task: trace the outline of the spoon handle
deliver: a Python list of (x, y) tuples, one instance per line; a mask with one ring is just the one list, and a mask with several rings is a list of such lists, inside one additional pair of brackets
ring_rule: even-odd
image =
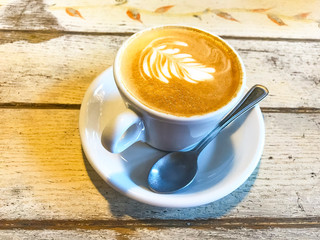
[(234, 109), (224, 117), (215, 129), (214, 129), (202, 140), (191, 150), (200, 153), (218, 134), (218, 133), (231, 123), (233, 121), (244, 113), (250, 110), (251, 109), (258, 103), (267, 96), (269, 92), (267, 88), (261, 85), (254, 85), (248, 92), (237, 105), (236, 105)]

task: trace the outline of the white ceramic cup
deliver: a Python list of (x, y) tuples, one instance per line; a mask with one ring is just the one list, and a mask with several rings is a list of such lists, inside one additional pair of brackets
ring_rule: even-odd
[[(240, 99), (243, 94), (246, 82), (246, 76), (244, 64), (239, 55), (231, 46), (218, 36), (201, 29), (195, 28), (201, 31), (206, 32), (218, 38), (225, 43), (236, 55), (240, 63), (242, 70), (242, 84), (240, 89), (237, 94), (228, 104), (217, 110), (204, 115), (188, 117), (182, 117), (171, 115), (156, 111), (142, 104), (128, 92), (122, 82), (120, 71), (121, 68), (125, 67), (122, 61), (122, 57), (126, 52), (127, 47), (133, 39), (145, 32), (157, 28), (162, 28), (167, 26), (160, 26), (149, 28), (132, 35), (128, 40), (124, 42), (117, 53), (113, 67), (114, 75), (114, 79), (120, 93), (128, 109), (121, 113), (104, 128), (101, 140), (104, 147), (109, 151), (113, 153), (118, 153), (123, 151), (136, 142), (141, 141), (146, 143), (155, 148), (166, 151), (179, 151), (188, 149), (197, 143), (207, 135), (219, 122), (236, 104)], [(181, 27), (190, 27), (178, 25)]]

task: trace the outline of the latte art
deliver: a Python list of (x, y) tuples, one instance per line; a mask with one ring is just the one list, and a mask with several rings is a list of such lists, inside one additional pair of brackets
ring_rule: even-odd
[[(199, 62), (190, 54), (183, 52), (183, 47), (188, 47), (187, 43), (181, 41), (177, 41), (169, 37), (166, 39), (163, 38), (152, 41), (141, 54), (139, 66), (142, 63), (143, 68), (141, 70), (143, 71), (142, 75), (144, 74), (153, 79), (157, 79), (165, 83), (169, 83), (174, 77), (185, 80), (191, 83), (198, 83), (199, 81), (212, 80), (214, 79), (213, 73), (216, 71), (213, 67), (208, 67)], [(160, 45), (156, 43), (161, 42)]]
[(242, 79), (243, 75), (241, 65), (235, 52), (221, 39), (208, 33), (193, 28), (172, 26), (166, 26), (148, 30), (137, 34), (127, 41), (126, 47), (119, 58), (119, 78), (124, 87), (132, 97), (148, 108), (160, 112), (177, 116), (189, 117), (201, 115), (209, 113), (221, 108), (230, 102), (236, 95), (242, 85)]

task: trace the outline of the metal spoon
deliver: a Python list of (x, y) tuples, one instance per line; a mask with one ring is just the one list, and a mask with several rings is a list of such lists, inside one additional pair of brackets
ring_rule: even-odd
[(159, 159), (153, 166), (150, 171), (148, 177), (148, 181), (149, 187), (152, 191), (160, 193), (171, 193), (187, 186), (194, 180), (197, 170), (197, 163), (198, 157), (201, 152), (219, 133), (223, 129), (240, 116), (254, 107), (254, 106), (268, 95), (268, 89), (261, 85), (254, 85), (232, 111), (223, 118), (216, 128), (212, 130), (209, 134), (194, 147), (190, 150), (186, 152), (172, 152)]

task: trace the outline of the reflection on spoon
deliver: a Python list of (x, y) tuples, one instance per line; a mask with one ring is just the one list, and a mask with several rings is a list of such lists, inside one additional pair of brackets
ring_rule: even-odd
[(155, 192), (162, 193), (169, 193), (174, 192), (187, 186), (192, 182), (195, 177), (198, 168), (197, 163), (198, 157), (201, 152), (219, 133), (223, 129), (240, 116), (254, 107), (258, 103), (268, 95), (268, 89), (261, 85), (254, 85), (232, 111), (222, 119), (218, 126), (214, 129), (192, 149), (186, 152), (172, 152), (159, 159), (153, 166), (150, 171), (148, 177), (148, 184), (150, 189)]

